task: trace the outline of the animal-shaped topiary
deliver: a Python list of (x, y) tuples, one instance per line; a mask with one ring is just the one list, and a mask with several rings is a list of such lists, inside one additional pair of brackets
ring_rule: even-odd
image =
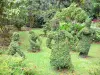
[(30, 35), (30, 40), (29, 38), (30, 45), (30, 49), (28, 49), (32, 52), (40, 51), (41, 42), (42, 42), (38, 35), (35, 34), (34, 31), (31, 30), (29, 33)]
[(69, 31), (74, 38), (72, 40), (68, 40), (70, 41), (70, 48), (72, 51), (76, 51), (75, 46), (76, 48), (76, 44), (78, 40), (77, 35), (78, 30), (76, 29), (74, 25), (71, 26)]
[(51, 30), (50, 23), (48, 20), (44, 26), (43, 24), (43, 31), (45, 36), (47, 36), (47, 32)]
[(46, 42), (47, 47), (51, 49), (50, 64), (56, 68), (59, 69), (67, 68), (68, 69), (73, 70), (73, 66), (71, 60), (69, 46), (69, 40), (71, 40), (72, 36), (71, 34), (66, 31), (61, 30), (57, 30), (59, 31), (52, 32), (48, 35), (47, 44)]
[(86, 25), (78, 34), (79, 42), (77, 46), (77, 49), (80, 51), (79, 56), (86, 57), (87, 56), (92, 42), (95, 36), (95, 32), (92, 28), (91, 30), (91, 19), (89, 17), (86, 21)]
[(16, 32), (14, 33), (13, 34), (12, 39), (10, 44), (9, 47), (9, 53), (7, 54), (12, 55), (13, 55), (17, 53), (22, 57), (25, 58), (25, 57), (24, 53), (20, 50), (20, 43), (21, 45), (20, 41), (20, 37), (18, 33)]

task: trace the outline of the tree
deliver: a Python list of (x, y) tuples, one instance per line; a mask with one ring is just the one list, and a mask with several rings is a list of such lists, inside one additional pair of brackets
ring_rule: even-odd
[[(11, 6), (10, 5), (8, 1), (6, 0), (0, 0), (0, 36), (1, 34), (0, 39), (1, 37), (2, 42), (0, 41), (4, 47), (5, 44), (6, 46), (9, 45), (10, 40), (10, 36), (11, 36), (9, 32), (11, 30), (5, 25), (9, 25), (8, 24), (7, 12), (4, 10), (9, 9), (7, 8)], [(8, 6), (8, 4), (9, 4), (9, 5)]]
[(68, 8), (63, 8), (61, 12), (57, 12), (55, 16), (54, 17), (54, 18), (58, 18), (59, 19), (62, 21), (66, 21), (68, 17), (71, 21), (75, 20), (76, 22), (83, 23), (88, 16), (87, 14), (82, 8), (78, 7), (79, 6), (75, 3), (72, 3)]

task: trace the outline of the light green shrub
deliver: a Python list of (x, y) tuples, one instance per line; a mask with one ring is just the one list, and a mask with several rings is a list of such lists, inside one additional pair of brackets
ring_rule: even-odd
[(21, 42), (20, 44), (20, 38), (19, 33), (15, 32), (16, 33), (13, 33), (12, 39), (10, 45), (9, 44), (9, 49), (7, 50), (9, 50), (8, 54), (13, 56), (14, 55), (17, 53), (22, 57), (25, 58), (25, 57), (24, 53), (20, 50), (20, 46)]
[(100, 75), (100, 61), (96, 63), (97, 65), (95, 66), (99, 66), (97, 68), (93, 68), (89, 71), (89, 75)]
[(34, 75), (34, 71), (33, 68), (29, 67), (27, 63), (26, 65), (21, 57), (14, 57), (6, 55), (2, 55), (4, 56), (0, 56), (0, 75)]

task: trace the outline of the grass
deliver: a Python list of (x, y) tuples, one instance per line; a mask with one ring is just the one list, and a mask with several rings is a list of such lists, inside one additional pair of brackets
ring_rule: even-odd
[[(47, 38), (45, 37), (41, 37), (42, 41), (41, 51), (37, 53), (31, 53), (27, 51), (29, 48), (29, 42), (28, 40), (29, 38), (27, 30), (26, 32), (24, 31), (25, 32), (21, 31), (23, 32), (19, 32), (21, 37), (21, 41), (22, 45), (21, 46), (21, 50), (25, 53), (26, 57), (25, 61), (23, 62), (25, 63), (29, 63), (30, 65), (28, 66), (33, 66), (35, 73), (35, 75), (89, 75), (88, 72), (93, 69), (98, 68), (98, 66), (96, 64), (98, 63), (100, 56), (100, 44), (93, 43), (91, 46), (90, 52), (89, 53), (89, 57), (87, 58), (80, 58), (78, 57), (78, 53), (76, 52), (71, 52), (72, 63), (73, 63), (75, 71), (76, 72), (72, 73), (66, 70), (60, 71), (54, 70), (50, 64), (49, 62), (51, 61), (49, 59), (51, 50), (46, 47), (46, 43), (45, 43)], [(40, 29), (32, 29), (36, 32), (35, 33), (39, 34), (43, 34), (42, 30)]]

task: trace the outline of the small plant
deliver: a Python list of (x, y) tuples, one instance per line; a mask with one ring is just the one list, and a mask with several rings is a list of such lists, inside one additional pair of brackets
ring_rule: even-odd
[(51, 30), (50, 23), (48, 20), (44, 26), (43, 24), (43, 29), (44, 35), (47, 35), (47, 32)]

